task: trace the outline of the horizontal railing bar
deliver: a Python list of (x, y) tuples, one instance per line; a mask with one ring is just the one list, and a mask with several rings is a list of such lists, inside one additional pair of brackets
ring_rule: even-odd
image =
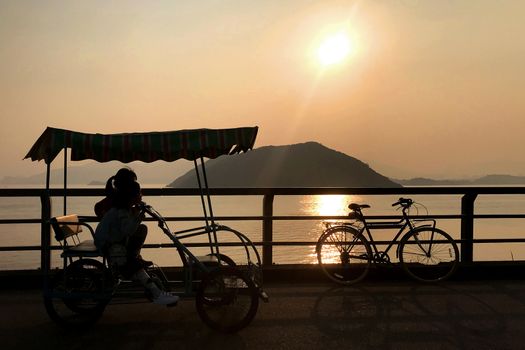
[(477, 215), (473, 215), (473, 218), (478, 219), (494, 219), (501, 218), (510, 219), (514, 218), (518, 219), (521, 218), (525, 218), (525, 215), (523, 214), (479, 214)]
[[(307, 216), (295, 215), (281, 216), (278, 215), (274, 216), (214, 216), (214, 220), (219, 221), (260, 221), (264, 220), (285, 221), (312, 221), (335, 220), (339, 220), (343, 222), (350, 222), (354, 220), (348, 218), (348, 216)], [(482, 214), (478, 215), (474, 215), (474, 218), (479, 219), (525, 219), (525, 214)], [(463, 218), (463, 215), (451, 214), (449, 215), (446, 214), (442, 215), (435, 215), (413, 216), (409, 217), (412, 219), (459, 219)], [(201, 221), (205, 219), (202, 217), (165, 217), (166, 221)], [(375, 216), (366, 216), (366, 221), (377, 220), (382, 220), (401, 219), (402, 217), (398, 216), (380, 215)], [(145, 221), (156, 221), (152, 218), (146, 218)]]
[[(414, 187), (392, 188), (376, 188), (358, 187), (354, 188), (336, 187), (310, 188), (311, 187), (285, 188), (210, 188), (210, 195), (229, 196), (293, 195), (339, 194), (388, 195), (403, 195), (407, 194), (416, 195), (420, 194), (447, 195), (477, 194), (481, 195), (488, 194), (525, 194), (525, 187), (507, 186), (509, 187)], [(197, 196), (201, 193), (198, 188), (169, 188), (142, 188), (143, 196)], [(45, 189), (40, 189), (15, 188), (11, 189), (0, 189), (0, 197), (25, 196), (39, 196), (45, 193)], [(68, 196), (105, 196), (104, 188), (69, 188), (66, 192)], [(64, 188), (51, 188), (48, 193), (52, 196), (64, 196)]]
[[(215, 216), (214, 219), (218, 221), (256, 221), (269, 220), (282, 221), (309, 220), (313, 221), (322, 220), (330, 220), (353, 221), (347, 217), (349, 216)], [(525, 214), (478, 214), (473, 217), (477, 219), (520, 219), (525, 218)], [(444, 214), (442, 215), (429, 215), (411, 216), (412, 219), (460, 219), (464, 216), (455, 214)], [(36, 219), (0, 219), (0, 224), (41, 224), (41, 219), (34, 218)], [(205, 217), (195, 216), (189, 217), (164, 217), (168, 221), (203, 221)], [(366, 216), (366, 220), (379, 220), (400, 219), (402, 216), (380, 215), (375, 216)], [(95, 217), (89, 216), (81, 216), (83, 222), (97, 222), (100, 220)], [(156, 221), (152, 218), (146, 218), (145, 221)]]
[[(457, 243), (466, 243), (470, 242), (479, 243), (525, 243), (525, 238), (503, 238), (499, 239), (484, 239), (464, 240), (458, 239), (452, 240)], [(308, 245), (316, 245), (318, 241), (284, 241), (262, 242), (258, 241), (256, 242), (251, 242), (255, 245), (279, 246)], [(209, 247), (209, 242), (197, 243), (185, 243), (184, 246), (205, 247)], [(170, 243), (164, 244), (148, 244), (143, 246), (153, 248), (166, 246), (167, 247), (173, 247), (174, 245)], [(223, 242), (218, 245), (231, 246), (243, 246), (243, 243), (231, 242)], [(390, 240), (384, 241), (374, 240), (375, 245), (387, 245), (393, 242)], [(399, 241), (395, 242), (399, 244)]]
[(525, 243), (525, 238), (510, 238), (504, 239), (506, 238), (503, 238), (499, 239), (483, 239), (463, 240), (454, 240), (455, 242), (460, 243), (466, 243), (470, 242), (477, 243)]
[[(316, 245), (318, 241), (281, 241), (267, 242), (255, 241), (251, 242), (256, 246), (309, 246)], [(477, 243), (525, 243), (525, 238), (500, 238), (498, 239), (481, 239), (467, 240), (455, 239), (454, 242), (459, 243), (466, 243), (470, 242)], [(39, 246), (1, 246), (0, 251), (40, 251), (41, 247)], [(172, 243), (150, 243), (144, 244), (143, 248), (173, 248), (176, 246)], [(186, 247), (209, 247), (209, 242), (189, 242), (184, 244)], [(219, 246), (226, 247), (244, 246), (244, 243), (240, 242), (223, 242), (218, 244)], [(385, 241), (374, 240), (375, 245), (387, 245), (391, 243), (389, 240)], [(62, 250), (62, 247), (58, 246), (51, 246), (51, 250)]]
[(35, 250), (39, 251), (41, 250), (41, 246), (1, 246), (0, 248), (0, 252), (3, 251), (7, 251), (5, 252), (12, 251), (31, 251)]
[[(345, 216), (307, 216), (295, 215), (281, 216), (277, 215), (275, 216), (214, 216), (215, 221), (256, 221), (267, 220), (284, 221), (307, 220), (315, 221), (324, 220), (328, 220), (355, 221)], [(478, 215), (474, 215), (474, 218), (485, 219), (491, 219), (502, 218), (506, 219), (513, 218), (519, 219), (520, 218), (525, 218), (525, 214), (482, 214)], [(464, 215), (454, 214), (434, 215), (410, 216), (411, 219), (461, 219)], [(204, 217), (164, 217), (168, 221), (202, 221)], [(366, 221), (375, 220), (380, 220), (401, 219), (401, 216), (378, 215), (376, 216), (366, 216)], [(155, 221), (155, 219), (150, 218), (146, 218), (145, 221)]]
[(42, 220), (39, 218), (37, 219), (0, 219), (0, 224), (40, 224)]
[[(214, 216), (214, 220), (218, 221), (222, 220), (227, 221), (254, 221), (271, 220), (280, 221), (309, 220), (313, 221), (326, 220), (354, 221), (353, 219), (349, 219), (348, 216), (316, 216), (294, 215), (281, 216), (276, 215), (274, 216)], [(457, 214), (444, 214), (442, 215), (427, 215), (411, 216), (410, 219), (460, 219), (464, 216)], [(479, 215), (474, 215), (474, 218), (486, 219), (489, 218), (525, 218), (525, 214), (481, 214)], [(170, 216), (163, 218), (167, 221), (200, 221), (204, 220), (204, 217), (198, 216), (182, 217), (178, 216), (176, 217)], [(381, 215), (371, 216), (366, 216), (366, 221), (375, 220), (386, 220), (395, 219), (400, 220), (402, 216)], [(94, 217), (80, 217), (87, 222), (95, 222), (99, 220)], [(147, 218), (143, 221), (156, 221), (154, 218)]]
[(45, 189), (29, 188), (14, 188), (12, 189), (0, 189), (0, 197), (34, 197), (38, 198), (39, 197), (45, 193)]

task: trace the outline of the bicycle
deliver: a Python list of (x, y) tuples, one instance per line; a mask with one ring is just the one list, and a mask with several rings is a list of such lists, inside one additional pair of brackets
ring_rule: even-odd
[[(414, 279), (424, 282), (435, 282), (447, 279), (455, 272), (459, 263), (459, 251), (457, 245), (448, 233), (436, 227), (436, 221), (432, 219), (411, 219), (409, 213), (411, 207), (416, 203), (412, 200), (407, 198), (401, 198), (391, 205), (402, 209), (402, 218), (396, 222), (383, 221), (367, 222), (362, 210), (371, 206), (352, 203), (348, 206), (350, 210), (349, 216), (352, 222), (326, 223), (327, 227), (318, 240), (316, 247), (317, 259), (323, 271), (331, 280), (344, 285), (354, 284), (362, 280), (367, 274), (372, 263), (377, 264), (391, 264), (389, 252), (398, 241), (396, 255), (403, 270)], [(379, 250), (370, 232), (374, 229), (400, 229), (383, 252)]]

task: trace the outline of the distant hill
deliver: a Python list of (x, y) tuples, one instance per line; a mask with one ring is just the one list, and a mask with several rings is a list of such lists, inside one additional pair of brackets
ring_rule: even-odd
[(393, 179), (398, 183), (402, 184), (404, 186), (452, 186), (469, 185), (471, 181), (467, 180), (435, 180), (435, 179), (416, 177), (418, 178), (406, 179)]
[[(403, 187), (384, 176), (376, 172), (366, 164), (357, 159), (314, 142), (282, 146), (269, 146), (258, 148), (246, 153), (229, 156), (224, 156), (206, 162), (206, 169), (208, 177), (209, 186), (219, 188), (244, 187)], [(194, 171), (190, 171), (168, 185), (169, 187), (184, 188), (193, 188), (198, 186)]]
[(516, 184), (525, 184), (525, 176), (500, 175), (488, 175), (473, 181), (474, 184), (485, 185), (492, 185), (509, 184), (507, 185)]
[(437, 180), (426, 178), (417, 178), (402, 180), (395, 180), (396, 182), (406, 186), (473, 186), (480, 185), (478, 186), (495, 185), (525, 185), (525, 176), (499, 175), (488, 175), (477, 179), (467, 180)]

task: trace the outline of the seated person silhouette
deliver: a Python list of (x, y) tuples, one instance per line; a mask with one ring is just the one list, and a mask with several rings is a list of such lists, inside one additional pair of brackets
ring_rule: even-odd
[[(94, 209), (96, 215), (100, 220), (111, 209), (118, 200), (118, 194), (121, 192), (125, 192), (133, 183), (137, 181), (137, 175), (131, 168), (121, 168), (116, 174), (108, 179), (106, 183), (105, 190), (106, 197), (100, 201), (96, 203)], [(146, 239), (147, 233), (147, 228), (144, 224), (139, 224), (136, 232), (131, 237), (131, 243), (135, 248), (138, 258), (146, 268), (154, 263), (148, 260), (144, 260), (140, 254), (140, 250)]]
[(179, 297), (163, 291), (153, 282), (148, 274), (144, 269), (144, 264), (139, 254), (147, 232), (147, 227), (141, 223), (143, 218), (137, 205), (141, 203), (141, 195), (140, 186), (137, 182), (133, 181), (119, 187), (112, 196), (112, 206), (104, 215), (95, 231), (95, 244), (108, 258), (111, 264), (116, 266), (121, 274), (125, 277), (140, 282), (144, 287), (150, 291), (153, 298), (153, 303), (164, 305), (171, 305), (177, 303)]

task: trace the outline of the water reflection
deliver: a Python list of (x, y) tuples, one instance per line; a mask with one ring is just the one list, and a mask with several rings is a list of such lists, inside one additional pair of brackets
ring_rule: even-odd
[[(361, 202), (361, 197), (354, 195), (311, 195), (309, 196), (304, 196), (300, 203), (300, 215), (321, 216), (344, 216), (348, 214), (348, 204), (354, 202)], [(325, 228), (323, 222), (328, 221), (338, 221), (331, 219), (327, 219), (322, 221), (310, 222), (306, 221), (301, 223), (303, 230), (309, 225), (305, 239), (316, 241)], [(317, 256), (315, 246), (308, 246), (310, 247), (295, 248), (299, 250), (303, 250), (301, 253), (304, 258), (302, 259), (301, 263), (317, 263)]]
[(360, 196), (350, 195), (314, 195), (312, 196), (306, 196), (304, 200), (300, 202), (303, 204), (302, 210), (303, 214), (307, 215), (330, 216), (342, 216), (348, 214), (348, 204), (352, 202), (360, 202)]

